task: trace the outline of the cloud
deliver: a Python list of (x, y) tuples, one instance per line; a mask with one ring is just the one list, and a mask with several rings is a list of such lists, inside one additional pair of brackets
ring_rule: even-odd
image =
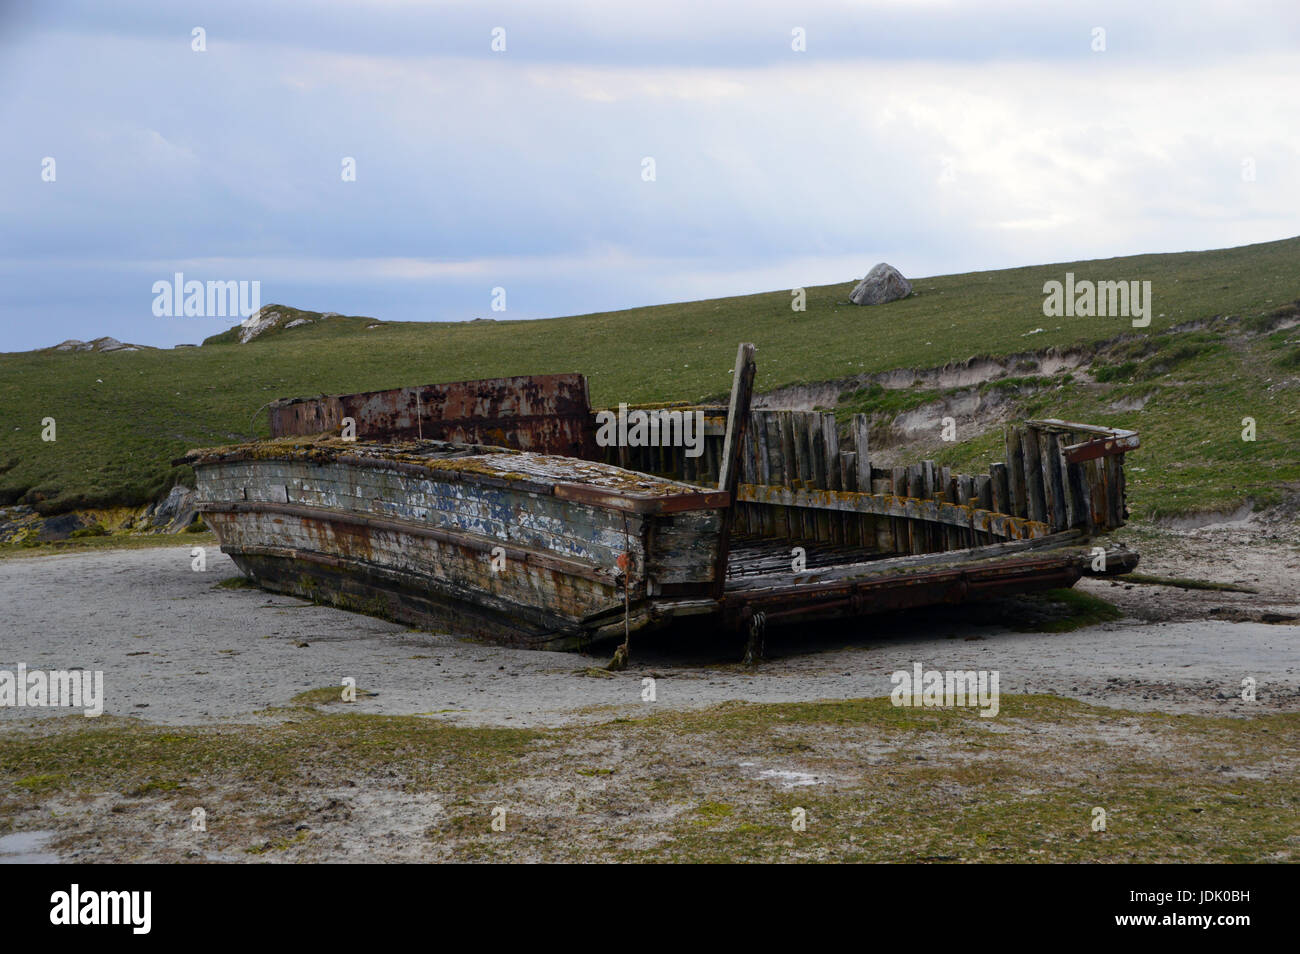
[[(179, 270), (216, 270), (205, 277), (258, 279), (281, 300), (396, 318), (465, 318), (483, 312), (486, 289), (507, 282), (522, 314), (544, 315), (850, 279), (884, 258), (911, 275), (1265, 240), (1295, 234), (1300, 148), (1300, 61), (1293, 55), (1300, 12), (1282, 4), (1245, 19), (1222, 3), (1141, 6), (1101, 2), (1080, 15), (1040, 4), (750, 4), (743, 9), (673, 1), (644, 9), (572, 2), (551, 7), (397, 3), (251, 6), (237, 0), (207, 9), (208, 52), (190, 50), (191, 14), (126, 0), (119, 4), (27, 8), (0, 41), (0, 125), (8, 135), (0, 161), (0, 212), (11, 227), (0, 236), (0, 314), (28, 315), (37, 301), (81, 338), (104, 333), (147, 341), (159, 326), (140, 320), (139, 285)], [(5, 348), (43, 343), (48, 327), (7, 320)], [(508, 53), (492, 55), (487, 32), (498, 23), (508, 27)], [(809, 53), (789, 50), (792, 18), (807, 26)], [(1107, 26), (1108, 51), (1093, 54), (1087, 42), (1093, 25)], [(40, 181), (40, 157), (58, 158), (58, 182)], [(341, 180), (343, 158), (356, 160), (356, 182)], [(644, 158), (654, 158), (655, 181), (642, 178)]]

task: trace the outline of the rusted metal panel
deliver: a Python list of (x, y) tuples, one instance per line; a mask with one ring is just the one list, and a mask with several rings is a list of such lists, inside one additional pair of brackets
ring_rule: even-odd
[(1092, 436), (1087, 440), (1069, 445), (1063, 449), (1068, 463), (1079, 463), (1098, 458), (1120, 455), (1140, 447), (1140, 438), (1137, 432), (1118, 428), (1112, 428), (1067, 422), (1057, 419), (1047, 419), (1026, 422), (1030, 425), (1055, 432), (1075, 432)]
[(269, 408), (272, 438), (339, 432), (344, 417), (355, 420), (357, 440), (404, 440), (427, 439), (497, 446), (590, 459), (596, 458), (594, 419), (590, 408), (586, 378), (578, 373), (526, 376), (419, 386), (341, 395), (276, 400)]

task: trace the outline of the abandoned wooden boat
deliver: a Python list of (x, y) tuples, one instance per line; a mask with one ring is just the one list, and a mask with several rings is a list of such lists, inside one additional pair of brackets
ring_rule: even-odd
[(849, 616), (1074, 584), (1085, 572), (1122, 573), (1136, 564), (1136, 553), (1097, 540), (1125, 522), (1123, 455), (1139, 446), (1136, 433), (1045, 419), (1007, 428), (1007, 458), (977, 477), (955, 474), (931, 461), (891, 469), (872, 466), (865, 417), (853, 417), (843, 447), (833, 414), (750, 408), (755, 349), (741, 345), (729, 405), (661, 408), (652, 413), (688, 413), (704, 425), (695, 448), (601, 440), (583, 376), (574, 374), (499, 379), (275, 402), (270, 409), (271, 440), (191, 452), (176, 462), (193, 466), (201, 509), (225, 551), (258, 586), (421, 625), (535, 648), (578, 649), (689, 618), (749, 634), (752, 648), (767, 624)]

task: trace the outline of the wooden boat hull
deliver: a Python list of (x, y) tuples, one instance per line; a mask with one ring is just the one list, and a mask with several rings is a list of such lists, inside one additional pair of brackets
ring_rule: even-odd
[[(868, 420), (855, 414), (843, 449), (833, 413), (750, 409), (755, 349), (740, 346), (729, 406), (683, 409), (699, 415), (704, 441), (693, 458), (682, 448), (609, 446), (596, 453), (585, 380), (575, 375), (505, 379), (276, 402), (270, 441), (192, 452), (180, 461), (194, 466), (202, 509), (225, 550), (259, 586), (448, 632), (544, 649), (578, 649), (691, 618), (753, 635), (767, 624), (855, 616), (1073, 584), (1085, 573), (1120, 573), (1136, 565), (1136, 553), (1093, 542), (1125, 522), (1123, 454), (1140, 446), (1135, 432), (1044, 419), (1006, 430), (1007, 458), (980, 475), (955, 474), (931, 461), (885, 469), (871, 464)], [(421, 439), (426, 429), (442, 435), (508, 441), (510, 448)], [(339, 429), (339, 436), (303, 433), (321, 425)]]
[[(512, 468), (567, 472), (577, 463), (567, 459), (500, 451), (429, 460), (432, 467), (387, 448), (359, 451), (341, 441), (303, 442), (283, 446), (238, 448), (194, 461), (202, 510), (225, 552), (262, 587), (406, 622), (522, 646), (568, 650), (621, 635), (625, 607), (635, 603), (639, 612), (627, 616), (630, 629), (652, 624), (643, 610), (648, 596), (706, 594), (712, 589), (721, 516), (718, 495), (622, 472), (606, 465), (583, 465), (607, 481), (622, 480), (661, 491), (657, 497), (539, 479)], [(429, 442), (433, 446), (450, 455), (457, 449)]]

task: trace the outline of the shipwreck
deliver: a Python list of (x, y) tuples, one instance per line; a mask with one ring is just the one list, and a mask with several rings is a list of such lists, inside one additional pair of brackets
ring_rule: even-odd
[(760, 651), (764, 627), (1071, 586), (1085, 573), (1126, 573), (1138, 555), (1103, 538), (1125, 523), (1124, 456), (1140, 445), (1133, 431), (1037, 419), (1006, 427), (1006, 457), (983, 474), (963, 475), (930, 461), (882, 468), (872, 462), (866, 417), (855, 414), (843, 432), (833, 413), (752, 408), (755, 347), (740, 346), (728, 405), (672, 406), (704, 423), (695, 447), (600, 442), (583, 375), (539, 375), (277, 401), (269, 407), (271, 439), (191, 452), (176, 462), (194, 467), (201, 510), (226, 554), (262, 588), (416, 624), (531, 648), (582, 649), (686, 622), (732, 630)]

